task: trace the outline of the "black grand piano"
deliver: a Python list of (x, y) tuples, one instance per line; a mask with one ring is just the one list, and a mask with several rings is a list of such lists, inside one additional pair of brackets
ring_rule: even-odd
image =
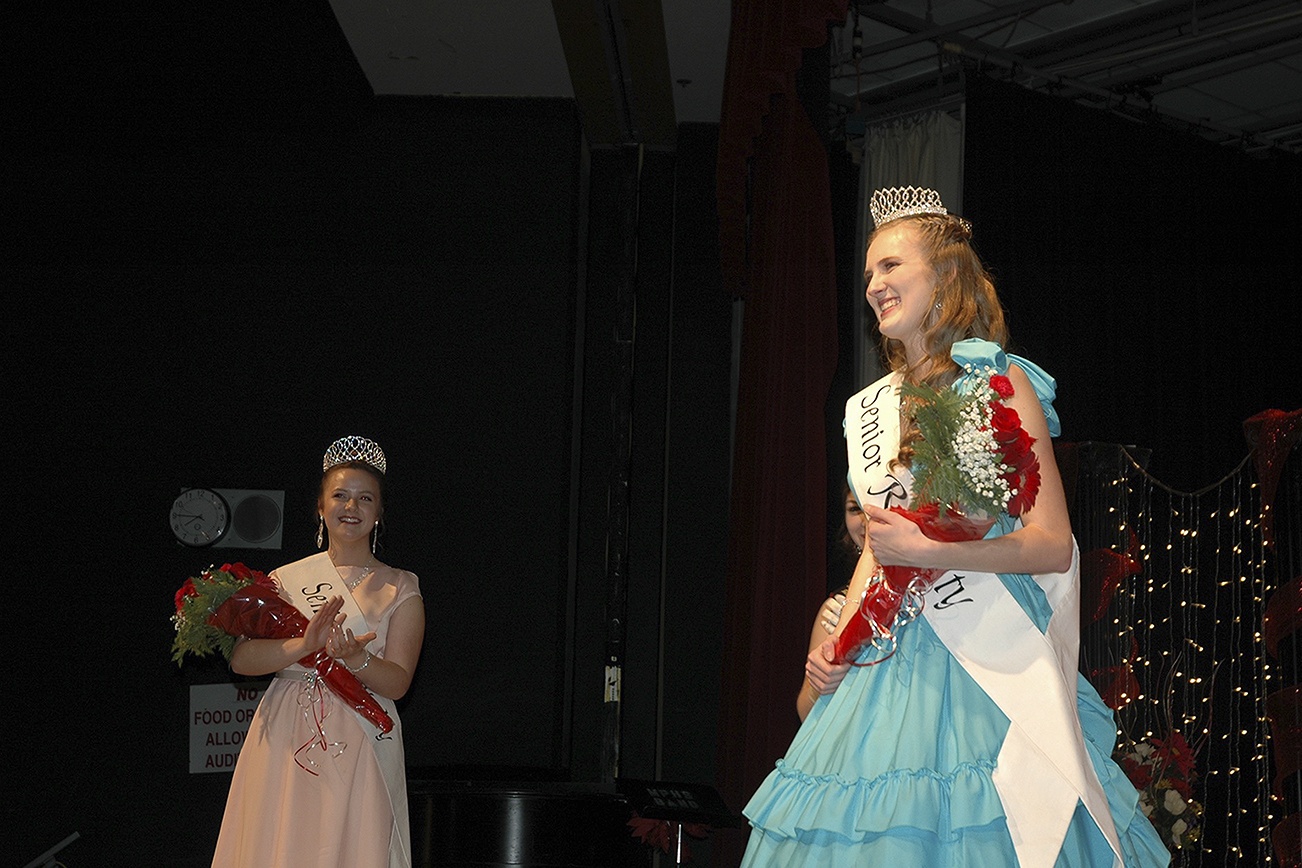
[[(686, 799), (663, 800), (655, 797), (662, 787), (643, 781), (622, 781), (612, 784), (570, 782), (545, 771), (434, 768), (409, 770), (408, 784), (412, 829), (413, 858), (417, 868), (648, 868), (655, 851), (635, 835), (628, 822), (636, 815), (670, 822), (671, 835), (686, 822), (718, 827), (739, 825), (745, 821), (731, 814), (711, 787), (691, 784), (670, 784), (678, 793), (688, 793)], [(674, 854), (669, 852), (666, 864), (674, 864)]]

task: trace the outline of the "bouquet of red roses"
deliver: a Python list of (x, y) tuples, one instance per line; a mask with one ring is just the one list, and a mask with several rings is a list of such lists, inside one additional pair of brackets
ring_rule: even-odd
[[(172, 648), (174, 660), (180, 665), (186, 652), (204, 656), (218, 650), (229, 660), (237, 637), (258, 638), (293, 638), (304, 634), (309, 620), (297, 608), (279, 596), (272, 580), (264, 573), (237, 563), (224, 565), (219, 569), (209, 567), (197, 577), (187, 578), (175, 595), (176, 613), (172, 617), (176, 632)], [(393, 729), (393, 720), (355, 676), (320, 648), (302, 658), (298, 662), (316, 672), (330, 690), (383, 732)]]
[[(968, 392), (919, 384), (902, 384), (901, 392), (916, 421), (920, 436), (914, 447), (913, 490), (910, 510), (892, 506), (893, 511), (911, 520), (931, 539), (949, 542), (983, 538), (999, 513), (1005, 511), (1016, 518), (1033, 505), (1040, 486), (1039, 462), (1031, 448), (1035, 440), (1022, 427), (1018, 412), (1002, 402), (1015, 393), (1008, 377), (988, 370)], [(879, 566), (867, 583), (856, 614), (836, 640), (835, 662), (853, 661), (867, 643), (888, 654), (894, 651), (896, 629), (921, 613), (923, 595), (946, 570), (903, 566)]]

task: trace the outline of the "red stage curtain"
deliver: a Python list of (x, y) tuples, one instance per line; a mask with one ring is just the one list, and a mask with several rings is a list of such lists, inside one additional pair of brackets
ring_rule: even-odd
[[(801, 681), (809, 630), (826, 587), (827, 468), (825, 438), (825, 401), (835, 369), (837, 354), (835, 264), (827, 151), (796, 96), (795, 77), (803, 50), (824, 44), (829, 21), (845, 20), (847, 0), (734, 0), (718, 153), (717, 185), (723, 277), (733, 295), (745, 300), (733, 473), (720, 725), (718, 786), (731, 808), (739, 810), (788, 745), (798, 725), (794, 703)], [(736, 862), (723, 841), (715, 864)]]

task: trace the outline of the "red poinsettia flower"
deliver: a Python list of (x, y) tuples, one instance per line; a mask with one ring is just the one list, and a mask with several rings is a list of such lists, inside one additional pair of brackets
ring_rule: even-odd
[(1121, 757), (1120, 763), (1124, 771), (1136, 789), (1142, 790), (1148, 787), (1153, 781), (1153, 770), (1151, 766), (1134, 758), (1131, 754)]
[(1196, 760), (1196, 755), (1182, 734), (1177, 731), (1171, 733), (1170, 737), (1164, 739), (1152, 738), (1152, 743), (1155, 749), (1155, 755), (1166, 764), (1178, 770), (1181, 776), (1188, 778), (1195, 768)]
[(1006, 399), (1010, 397), (1014, 394), (1014, 388), (1010, 379), (1005, 375), (997, 374), (991, 377), (990, 382), (991, 387), (1001, 399)]

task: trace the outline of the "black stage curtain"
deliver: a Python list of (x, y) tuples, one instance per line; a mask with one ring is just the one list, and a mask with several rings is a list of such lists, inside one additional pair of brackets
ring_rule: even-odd
[[(738, 810), (787, 746), (798, 724), (794, 709), (808, 633), (804, 623), (816, 613), (826, 582), (824, 402), (837, 362), (835, 262), (827, 149), (800, 101), (795, 82), (804, 50), (825, 44), (828, 22), (845, 19), (845, 0), (740, 0), (734, 1), (717, 168), (721, 258), (725, 284), (745, 305), (734, 449), (723, 672), (720, 706), (719, 781), (723, 795)], [(734, 863), (739, 842), (730, 838), (715, 852), (717, 864)]]

